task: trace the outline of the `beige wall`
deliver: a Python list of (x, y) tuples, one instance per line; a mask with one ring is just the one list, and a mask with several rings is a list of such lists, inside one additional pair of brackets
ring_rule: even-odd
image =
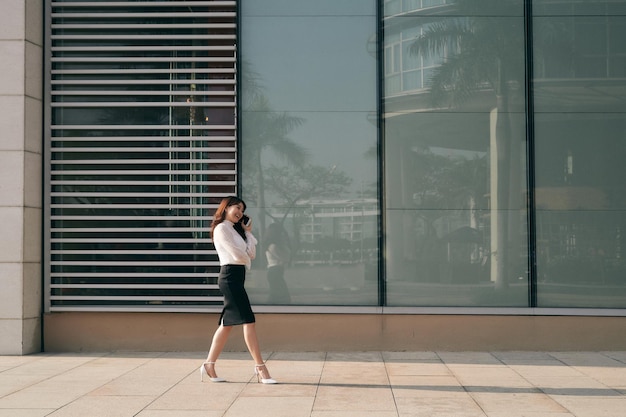
[(23, 354), (40, 351), (41, 341), (41, 295), (42, 163), (42, 78), (43, 0), (2, 0), (0, 19), (0, 218), (2, 222), (2, 236), (0, 240), (0, 348), (0, 354)]
[[(469, 351), (526, 350), (572, 351), (589, 350), (626, 350), (626, 317), (451, 315), (301, 314), (257, 314), (257, 327), (262, 349), (266, 351), (420, 350)], [(69, 351), (98, 351), (121, 350), (159, 351), (207, 351), (211, 337), (217, 325), (218, 314), (156, 313), (67, 313), (47, 314), (44, 318), (45, 350), (50, 352)], [(240, 325), (231, 335), (226, 350), (242, 352), (245, 348)]]

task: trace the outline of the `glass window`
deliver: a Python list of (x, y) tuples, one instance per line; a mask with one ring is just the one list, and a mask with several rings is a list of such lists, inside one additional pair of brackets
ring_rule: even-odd
[[(241, 21), (241, 125), (242, 195), (254, 220), (254, 231), (260, 242), (248, 290), (254, 303), (310, 305), (376, 305), (378, 301), (378, 230), (377, 75), (377, 58), (370, 47), (376, 40), (376, 1), (247, 0), (240, 3)], [(400, 71), (400, 44), (385, 51), (390, 73)]]
[[(423, 62), (430, 67), (425, 76), (426, 90), (407, 91), (420, 85), (410, 72), (404, 74), (405, 94), (399, 96), (388, 90), (384, 91), (385, 127), (385, 215), (386, 235), (385, 273), (388, 306), (526, 306), (528, 297), (526, 185), (524, 63), (524, 21), (522, 0), (490, 1), (425, 2), (410, 15), (385, 12), (384, 41), (393, 37), (406, 38), (404, 63)], [(422, 33), (419, 37), (402, 36), (403, 33)]]
[(626, 1), (590, 1), (583, 4), (569, 4), (538, 1), (533, 21), (534, 31), (533, 35), (535, 71), (534, 89), (535, 105), (536, 212), (537, 224), (537, 301), (539, 307), (591, 307), (626, 308), (626, 263), (624, 259), (624, 231), (626, 227), (626, 190), (624, 186), (626, 150), (625, 136), (626, 128), (626, 82), (624, 78), (624, 37)]

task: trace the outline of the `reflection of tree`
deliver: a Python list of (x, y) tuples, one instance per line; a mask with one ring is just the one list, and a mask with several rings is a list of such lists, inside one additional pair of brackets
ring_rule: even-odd
[(305, 148), (290, 139), (288, 135), (305, 121), (301, 118), (290, 115), (286, 112), (280, 113), (273, 111), (266, 96), (258, 94), (248, 102), (248, 106), (245, 110), (246, 116), (243, 120), (243, 129), (246, 140), (245, 149), (242, 155), (245, 160), (244, 165), (250, 169), (250, 174), (254, 175), (256, 199), (256, 203), (260, 211), (259, 221), (261, 230), (265, 230), (266, 205), (265, 200), (265, 176), (263, 166), (263, 151), (270, 151), (275, 155), (285, 160), (288, 164), (301, 165), (305, 162), (307, 155)]
[(415, 155), (411, 160), (413, 164), (410, 168), (414, 182), (413, 203), (421, 209), (417, 211), (419, 217), (420, 241), (419, 245), (416, 249), (417, 259), (421, 265), (443, 261), (442, 242), (435, 224), (444, 217), (450, 215), (449, 210), (432, 210), (437, 207), (459, 207), (469, 213), (469, 224), (474, 231), (480, 222), (479, 213), (476, 208), (479, 200), (483, 198), (487, 192), (488, 177), (487, 160), (486, 156), (469, 159), (461, 158), (454, 158), (438, 155), (425, 148), (414, 149)]
[[(335, 197), (346, 193), (346, 188), (351, 184), (352, 180), (346, 173), (336, 170), (336, 166), (329, 168), (307, 164), (303, 166), (272, 166), (266, 169), (267, 183), (268, 189), (281, 199), (282, 218), (274, 220), (282, 224), (293, 210), (297, 207), (298, 203), (304, 200), (310, 200), (314, 198)], [(293, 233), (295, 237), (299, 237), (298, 233), (301, 213), (295, 212), (292, 216), (294, 229)]]
[(495, 117), (495, 144), (496, 166), (491, 169), (492, 181), (497, 184), (491, 189), (492, 203), (492, 216), (497, 216), (491, 227), (496, 227), (496, 238), (492, 240), (492, 254), (497, 261), (495, 281), (499, 287), (506, 286), (507, 275), (516, 272), (512, 264), (517, 253), (514, 248), (519, 227), (519, 218), (514, 213), (509, 219), (509, 214), (521, 206), (520, 156), (520, 138), (515, 138), (511, 111), (516, 100), (520, 100), (519, 87), (525, 80), (517, 78), (524, 75), (523, 44), (524, 29), (522, 19), (507, 19), (500, 17), (492, 19), (476, 18), (477, 12), (488, 10), (495, 16), (506, 16), (520, 4), (520, 0), (488, 0), (477, 2), (470, 0), (456, 0), (455, 5), (459, 17), (444, 18), (429, 25), (411, 47), (411, 53), (426, 56), (447, 56), (433, 72), (430, 89), (431, 97), (436, 104), (445, 103), (451, 107), (457, 107), (471, 97), (488, 89), (494, 93), (494, 110), (492, 114), (492, 124)]
[[(413, 199), (415, 203), (422, 207), (462, 207), (467, 210), (475, 207), (477, 201), (487, 193), (488, 175), (486, 156), (469, 159), (461, 158), (451, 158), (437, 155), (426, 149), (416, 151), (413, 168), (415, 181)], [(471, 223), (476, 223), (478, 219), (472, 219)]]
[(346, 173), (336, 170), (336, 165), (329, 169), (325, 167), (312, 165), (296, 166), (272, 166), (266, 170), (268, 188), (282, 199), (281, 206), (285, 208), (281, 222), (281, 224), (300, 200), (309, 200), (313, 198), (336, 197), (346, 193), (346, 188), (351, 184), (352, 180)]

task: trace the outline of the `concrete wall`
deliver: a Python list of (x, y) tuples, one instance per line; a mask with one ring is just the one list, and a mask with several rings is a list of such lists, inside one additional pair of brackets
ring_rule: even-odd
[(42, 79), (43, 57), (43, 0), (3, 0), (0, 12), (0, 214), (2, 235), (0, 239), (0, 348), (0, 354), (23, 354), (40, 351), (41, 343), (41, 296), (42, 290), (41, 267), (42, 191)]
[[(401, 351), (405, 350), (482, 351), (532, 350), (571, 351), (626, 350), (626, 317), (446, 315), (309, 314), (257, 314), (257, 327), (262, 351), (313, 351), (378, 350)], [(49, 352), (130, 350), (149, 351), (207, 351), (219, 316), (214, 314), (156, 313), (79, 313), (69, 312), (48, 314), (44, 317), (45, 350)], [(240, 325), (231, 335), (225, 350), (240, 351), (246, 350)]]

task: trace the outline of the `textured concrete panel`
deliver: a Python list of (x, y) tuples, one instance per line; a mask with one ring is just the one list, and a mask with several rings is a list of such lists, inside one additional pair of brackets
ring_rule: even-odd
[(21, 319), (23, 315), (23, 305), (22, 301), (23, 287), (23, 272), (21, 263), (13, 262), (15, 263), (0, 263), (0, 319)]
[(42, 278), (41, 263), (28, 263), (26, 262), (22, 264), (23, 268), (23, 318), (34, 318), (38, 319), (41, 317), (42, 305)]
[(5, 319), (0, 317), (0, 333), (3, 337), (0, 337), (0, 354), (5, 355), (22, 355), (22, 319)]
[(0, 95), (23, 95), (25, 82), (24, 65), (24, 41), (0, 41), (0, 67), (0, 74), (3, 74), (0, 78)]
[[(43, 85), (43, 52), (41, 46), (26, 42), (25, 45), (25, 94), (30, 97), (42, 99)], [(27, 119), (30, 115), (26, 114)]]
[(23, 206), (24, 198), (24, 153), (19, 151), (4, 151), (0, 153), (0, 206), (11, 207), (19, 207)]
[(29, 97), (24, 97), (24, 109), (20, 116), (23, 120), (23, 131), (22, 138), (24, 150), (38, 154), (43, 154), (43, 144), (42, 142), (43, 126), (42, 122), (43, 118), (42, 102), (38, 99), (34, 99)]
[(37, 318), (25, 318), (22, 322), (22, 350), (21, 354), (29, 354), (39, 352), (42, 350), (41, 340), (41, 320), (38, 316)]
[(41, 232), (42, 228), (41, 209), (37, 208), (27, 208), (24, 209), (24, 231), (23, 240), (24, 244), (23, 249), (23, 261), (31, 263), (40, 263), (42, 258), (42, 236)]
[(42, 155), (37, 153), (25, 152), (24, 157), (24, 206), (32, 208), (42, 208)]
[[(0, 204), (0, 217), (3, 223), (2, 230), (2, 239), (0, 239), (0, 263), (5, 262), (13, 263), (14, 262), (23, 262), (23, 211), (23, 207), (2, 207)], [(0, 197), (3, 195), (0, 191)]]
[(43, 7), (44, 0), (25, 0), (25, 39), (30, 42), (37, 45), (43, 45), (43, 15), (44, 5)]
[[(25, 130), (24, 121), (24, 97), (18, 96), (0, 95), (0, 132), (3, 132), (0, 136), (0, 151), (10, 150), (13, 151), (22, 151), (24, 148), (24, 134)], [(38, 140), (41, 144), (41, 133)], [(41, 114), (41, 110), (38, 112)]]
[(24, 0), (2, 0), (2, 11), (0, 14), (0, 40), (15, 40), (24, 39), (25, 25), (25, 4)]

